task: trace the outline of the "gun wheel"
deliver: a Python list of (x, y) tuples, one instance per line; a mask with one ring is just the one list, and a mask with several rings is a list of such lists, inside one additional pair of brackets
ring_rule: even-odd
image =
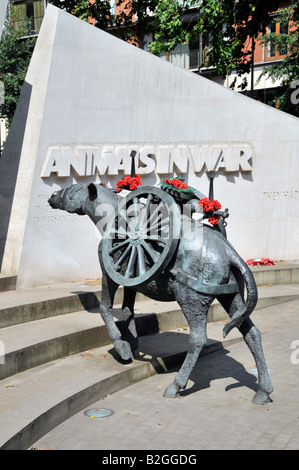
[(117, 213), (109, 220), (103, 239), (103, 247), (102, 252), (104, 266), (109, 277), (117, 284), (130, 287), (136, 286), (150, 281), (159, 275), (167, 266), (171, 260), (179, 242), (181, 230), (181, 211), (171, 196), (157, 187), (146, 186), (138, 188), (125, 197), (121, 198)]

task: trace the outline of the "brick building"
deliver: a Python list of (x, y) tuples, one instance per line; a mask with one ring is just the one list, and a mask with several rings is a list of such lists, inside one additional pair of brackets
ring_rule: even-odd
[[(273, 81), (264, 77), (258, 83), (257, 80), (263, 70), (274, 63), (283, 59), (287, 53), (286, 49), (280, 50), (274, 44), (271, 46), (264, 46), (259, 39), (254, 41), (254, 55), (253, 78), (251, 73), (247, 75), (247, 86), (243, 93), (252, 96), (262, 102), (267, 103), (272, 100), (275, 95), (277, 87), (280, 87), (280, 82), (273, 83)], [(206, 68), (202, 66), (205, 56), (205, 47), (208, 46), (208, 38), (204, 38), (200, 37), (194, 39), (188, 44), (180, 44), (176, 49), (169, 53), (167, 60), (178, 66), (211, 79), (227, 87), (231, 85), (236, 76), (234, 73), (225, 77), (215, 77), (213, 74), (213, 68)], [(272, 15), (273, 20), (269, 24), (266, 32), (278, 34), (287, 32), (286, 27), (275, 21), (274, 20), (275, 14)], [(292, 3), (288, 0), (279, 1), (279, 8), (287, 7)], [(235, 90), (240, 91), (237, 86), (241, 84), (243, 77), (238, 77)], [(252, 46), (251, 39), (248, 39), (248, 50), (251, 50)], [(195, 13), (190, 12), (189, 16), (195, 16)], [(148, 37), (148, 43), (152, 39)], [(166, 53), (162, 59), (166, 59)]]
[[(241, 92), (251, 96), (266, 104), (274, 98), (276, 89), (280, 86), (279, 82), (273, 83), (271, 79), (262, 78), (258, 84), (257, 80), (262, 71), (267, 67), (275, 62), (283, 59), (286, 55), (287, 51), (278, 49), (275, 45), (268, 47), (264, 45), (256, 39), (254, 49), (254, 62), (253, 73), (248, 74), (247, 79), (248, 84), (246, 89)], [(205, 53), (205, 48), (208, 44), (208, 38), (196, 37), (188, 44), (182, 44), (178, 46), (166, 56), (166, 53), (162, 57), (163, 60), (168, 60), (178, 66), (194, 73), (202, 75), (219, 83), (228, 88), (236, 77), (234, 73), (225, 77), (215, 77), (213, 74), (213, 69), (202, 67)], [(14, 4), (20, 7), (18, 19), (17, 17), (14, 21), (17, 28), (18, 22), (26, 18), (30, 18), (31, 22), (30, 35), (37, 35), (39, 31), (48, 0), (13, 0)], [(272, 21), (267, 28), (269, 32), (278, 34), (285, 31), (280, 23)], [(196, 18), (196, 6), (186, 14), (186, 19)], [(117, 13), (116, 0), (110, 0), (110, 5), (112, 14)], [(145, 39), (145, 46), (140, 46), (146, 49), (152, 40), (152, 35), (148, 35)], [(281, 8), (289, 6), (291, 2), (288, 0), (281, 0), (279, 7)], [(244, 77), (238, 77), (235, 90), (239, 92), (238, 86)], [(251, 40), (247, 47), (251, 48)]]
[(41, 26), (47, 3), (47, 0), (13, 0), (12, 3), (18, 7), (17, 16), (13, 18), (13, 21), (15, 28), (19, 28), (20, 23), (27, 19), (30, 19), (29, 26), (29, 35), (31, 36), (38, 35)]

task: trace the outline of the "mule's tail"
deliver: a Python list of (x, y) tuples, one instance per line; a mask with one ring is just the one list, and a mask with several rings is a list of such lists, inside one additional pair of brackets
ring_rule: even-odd
[(223, 330), (223, 337), (225, 338), (230, 331), (235, 327), (239, 327), (243, 322), (253, 311), (257, 303), (258, 298), (258, 294), (255, 280), (251, 271), (244, 261), (242, 259), (235, 251), (232, 246), (232, 252), (230, 256), (231, 267), (232, 266), (238, 269), (242, 276), (245, 282), (247, 292), (247, 296), (243, 306), (233, 314), (231, 318), (225, 326)]

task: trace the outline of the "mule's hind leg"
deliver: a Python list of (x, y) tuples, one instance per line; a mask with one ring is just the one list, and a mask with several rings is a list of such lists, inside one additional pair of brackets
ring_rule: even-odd
[[(253, 403), (258, 404), (265, 404), (270, 402), (271, 400), (269, 396), (272, 392), (273, 388), (269, 375), (263, 351), (261, 339), (261, 334), (258, 328), (253, 323), (249, 317), (241, 325), (239, 329), (254, 358), (258, 374), (258, 389), (252, 400)], [(241, 294), (232, 294), (229, 295), (218, 297), (218, 299), (230, 316), (243, 305), (243, 300)]]
[(257, 327), (253, 323), (248, 317), (242, 324), (239, 329), (243, 336), (245, 341), (249, 348), (254, 358), (257, 369), (258, 375), (258, 389), (253, 398), (252, 402), (256, 404), (268, 404), (271, 400), (270, 395), (273, 391), (273, 387), (269, 375), (264, 355), (261, 340), (261, 334)]
[(177, 288), (178, 294), (177, 292), (176, 298), (188, 322), (190, 329), (188, 351), (185, 359), (173, 383), (166, 388), (163, 396), (173, 398), (177, 396), (180, 390), (186, 387), (189, 377), (200, 354), (207, 342), (206, 326), (208, 310), (210, 305), (215, 297), (200, 294), (193, 290), (180, 284)]

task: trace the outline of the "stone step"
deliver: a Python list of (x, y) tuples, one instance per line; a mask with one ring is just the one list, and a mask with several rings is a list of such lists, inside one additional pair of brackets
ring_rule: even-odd
[(299, 284), (299, 264), (298, 260), (293, 262), (278, 262), (274, 265), (271, 266), (251, 267), (250, 268), (253, 273), (257, 286), (273, 285), (292, 284)]
[(110, 342), (101, 317), (96, 309), (92, 309), (88, 311), (80, 311), (20, 324), (1, 329), (1, 340), (5, 347), (5, 362), (0, 369), (0, 379), (6, 377), (58, 358), (71, 355), (87, 349), (107, 344)]
[[(40, 319), (98, 307), (101, 297), (101, 280), (92, 281), (88, 280), (77, 282), (45, 286), (29, 289), (17, 289), (4, 292), (0, 292), (0, 328), (16, 325), (22, 323)], [(282, 263), (272, 266), (251, 268), (258, 286), (266, 286), (292, 284), (299, 284), (299, 263)], [(123, 289), (121, 286), (117, 291), (115, 298), (115, 304), (121, 304), (123, 295)], [(144, 300), (147, 298), (141, 294), (137, 294), (137, 300)]]
[(0, 273), (0, 292), (12, 290), (16, 289), (17, 277), (16, 275), (5, 275)]
[[(98, 309), (91, 309), (51, 317), (0, 329), (0, 339), (4, 347), (4, 363), (0, 367), (0, 380), (10, 376), (48, 362), (82, 352), (87, 349), (103, 346), (111, 342)], [(147, 300), (136, 302), (135, 312), (138, 335), (143, 336), (147, 334), (153, 334), (173, 328), (184, 327), (188, 325), (176, 302), (165, 303)], [(122, 319), (120, 308), (114, 308), (114, 319), (121, 328)]]
[[(1, 332), (6, 346), (4, 362), (0, 367), (4, 372), (0, 381), (0, 420), (1, 424), (0, 449), (22, 450), (29, 447), (43, 435), (69, 417), (103, 397), (154, 374), (166, 371), (182, 363), (187, 347), (189, 330), (181, 313), (175, 304), (147, 301), (139, 301), (136, 305), (136, 313), (140, 343), (137, 358), (130, 364), (122, 364), (116, 360), (115, 354), (97, 310), (72, 313), (4, 328)], [(253, 319), (262, 318), (265, 325), (274, 321), (272, 307), (262, 308), (266, 304), (281, 304), (282, 309), (286, 299), (293, 300), (299, 297), (299, 287), (295, 285), (281, 287), (275, 286), (260, 289), (260, 307), (252, 315)], [(240, 333), (234, 328), (224, 341), (222, 335), (224, 321), (214, 321), (206, 325), (209, 341), (205, 354), (228, 346), (242, 339)], [(215, 303), (212, 307), (212, 311), (221, 307)], [(119, 311), (115, 309), (115, 319), (119, 318)]]
[[(95, 283), (79, 283), (69, 283), (45, 286), (29, 289), (20, 289), (4, 292), (0, 292), (0, 328), (6, 327), (59, 315), (96, 308), (99, 306), (101, 295), (101, 285), (99, 282)], [(119, 287), (115, 297), (115, 304), (121, 304), (123, 295), (123, 288)], [(144, 295), (138, 294), (137, 299), (144, 299)]]
[[(182, 363), (186, 353), (188, 341), (188, 329), (169, 331), (141, 338), (137, 357), (131, 364), (121, 364), (114, 359), (114, 350), (111, 345), (96, 348), (42, 365), (0, 381), (0, 420), (1, 424), (0, 443), (0, 450), (24, 450), (29, 448), (41, 437), (69, 417), (100, 399), (121, 389), (158, 373), (162, 373)], [(232, 331), (224, 341), (221, 337), (223, 323), (208, 324), (208, 332), (209, 342), (203, 354), (208, 354), (242, 340), (238, 331)]]
[[(23, 323), (0, 329), (0, 341), (4, 348), (4, 363), (0, 367), (0, 380), (37, 366), (57, 359), (79, 353), (87, 349), (104, 346), (110, 343), (110, 339), (98, 309), (83, 310)], [(176, 302), (161, 302), (150, 300), (138, 300), (135, 305), (135, 313), (138, 332), (139, 337), (174, 329), (187, 327), (187, 322)], [(299, 298), (299, 285), (291, 284), (292, 285), (259, 287), (259, 298), (257, 309)], [(208, 323), (228, 319), (226, 312), (216, 300), (210, 308), (208, 316)], [(114, 317), (121, 329), (122, 319), (120, 305), (114, 309)]]

